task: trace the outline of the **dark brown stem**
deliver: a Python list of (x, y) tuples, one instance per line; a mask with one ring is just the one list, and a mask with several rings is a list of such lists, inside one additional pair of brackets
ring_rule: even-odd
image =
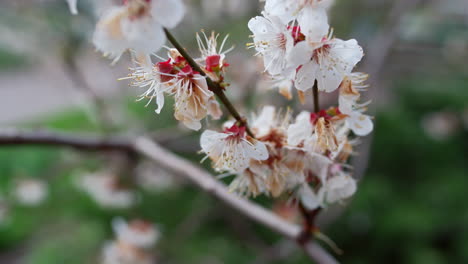
[(299, 244), (304, 244), (308, 242), (313, 236), (314, 231), (318, 229), (316, 225), (316, 219), (318, 215), (322, 209), (318, 208), (314, 210), (308, 210), (300, 201), (299, 205), (299, 209), (304, 221), (303, 226), (303, 230), (301, 234), (298, 239)]
[(250, 137), (255, 137), (248, 126), (246, 119), (241, 116), (237, 110), (229, 100), (226, 96), (224, 92), (224, 88), (218, 83), (213, 81), (210, 77), (207, 76), (205, 72), (195, 61), (168, 30), (164, 27), (164, 31), (168, 39), (171, 43), (185, 59), (193, 69), (199, 73), (206, 78), (207, 84), (210, 90), (214, 93), (229, 112), (237, 121), (240, 125), (245, 127), (247, 132)]
[(319, 97), (318, 85), (317, 80), (316, 80), (313, 87), (313, 92), (314, 108), (314, 112), (316, 113), (320, 112)]
[(68, 147), (80, 150), (91, 151), (122, 151), (130, 153), (134, 153), (135, 151), (131, 141), (123, 138), (110, 138), (108, 137), (102, 138), (83, 135), (75, 135), (42, 131), (25, 132), (14, 130), (5, 130), (0, 132), (0, 146), (13, 146), (26, 145), (30, 146), (34, 145), (43, 146), (55, 146)]

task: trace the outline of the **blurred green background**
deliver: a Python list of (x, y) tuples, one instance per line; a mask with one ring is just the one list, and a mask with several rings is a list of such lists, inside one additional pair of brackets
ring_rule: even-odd
[[(368, 52), (360, 70), (371, 71), (369, 98), (373, 100), (376, 126), (372, 138), (365, 139), (354, 160), (358, 173), (368, 166), (367, 170), (362, 176), (358, 192), (340, 217), (324, 217), (327, 227), (324, 232), (333, 239), (344, 252), (338, 259), (343, 263), (468, 263), (468, 106), (468, 5), (465, 0), (433, 1), (376, 1), (370, 0), (346, 1), (338, 1), (331, 12), (331, 22), (338, 38), (357, 38)], [(130, 181), (141, 197), (137, 205), (127, 210), (108, 210), (100, 208), (92, 199), (75, 187), (74, 180), (81, 172), (105, 169), (114, 164), (111, 155), (80, 153), (71, 150), (34, 147), (0, 148), (0, 207), (7, 208), (5, 220), (0, 224), (0, 263), (51, 264), (97, 263), (104, 242), (113, 238), (110, 222), (116, 216), (144, 218), (158, 224), (163, 236), (156, 249), (161, 263), (311, 263), (294, 245), (232, 211), (199, 190), (179, 179), (174, 187), (147, 191)], [(135, 103), (135, 91), (115, 79), (127, 75), (125, 59), (113, 68), (93, 50), (88, 38), (94, 23), (92, 8), (84, 0), (80, 5), (81, 15), (73, 17), (69, 15), (64, 1), (1, 1), (0, 6), (0, 108), (0, 123), (2, 127), (44, 128), (61, 131), (129, 134), (145, 131), (155, 132), (157, 137), (171, 135), (164, 143), (178, 153), (198, 162), (198, 135), (187, 132), (172, 135), (178, 128), (172, 117), (171, 107), (166, 107), (160, 117), (155, 114), (152, 107), (144, 108), (144, 102)], [(231, 34), (230, 40), (237, 46), (230, 60), (232, 68), (251, 62), (253, 51), (244, 49), (249, 33), (246, 25), (247, 19), (259, 13), (256, 1), (239, 1), (240, 5), (220, 5), (219, 10), (202, 10), (200, 1), (187, 1), (192, 11), (176, 33), (191, 51), (195, 50), (193, 34), (201, 28)], [(48, 181), (49, 195), (42, 205), (32, 208), (16, 204), (12, 194), (16, 179), (33, 177)], [(250, 106), (258, 106), (263, 97), (250, 89), (259, 76), (235, 71), (232, 78), (231, 96), (239, 102), (248, 95)], [(104, 129), (96, 115), (89, 96), (77, 87), (90, 85), (111, 110), (112, 127)], [(268, 91), (268, 101), (280, 106), (286, 102), (273, 91)], [(268, 206), (272, 203), (261, 197), (260, 202)], [(241, 82), (246, 78), (252, 81), (248, 85)]]

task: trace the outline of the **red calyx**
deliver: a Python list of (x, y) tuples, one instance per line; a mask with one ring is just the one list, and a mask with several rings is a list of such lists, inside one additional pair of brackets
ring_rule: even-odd
[(168, 75), (172, 75), (175, 74), (175, 68), (170, 59), (169, 60), (162, 62), (157, 63), (158, 71), (160, 72), (161, 80), (164, 82), (171, 80), (173, 77)]
[(206, 70), (208, 70), (210, 72), (219, 71), (220, 67), (220, 63), (221, 57), (220, 55), (211, 55), (206, 58)]
[(245, 137), (246, 130), (245, 126), (239, 126), (235, 124), (229, 128), (226, 128), (224, 131), (224, 133), (231, 133), (235, 134), (232, 136), (241, 137)]
[(324, 110), (322, 110), (317, 113), (311, 113), (310, 118), (310, 122), (315, 125), (318, 119), (323, 117), (324, 118), (327, 120), (331, 119), (332, 117)]

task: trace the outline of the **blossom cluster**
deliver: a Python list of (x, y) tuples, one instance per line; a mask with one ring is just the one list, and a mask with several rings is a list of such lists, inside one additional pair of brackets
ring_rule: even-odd
[(352, 177), (347, 162), (357, 142), (351, 135), (360, 136), (368, 135), (373, 130), (373, 124), (370, 116), (364, 114), (367, 103), (359, 103), (360, 94), (366, 87), (365, 82), (367, 75), (352, 70), (363, 57), (363, 51), (356, 40), (343, 40), (333, 37), (328, 21), (327, 12), (333, 1), (328, 0), (267, 0), (262, 15), (251, 19), (248, 24), (254, 41), (250, 46), (256, 49), (258, 55), (263, 58), (265, 72), (278, 82), (280, 92), (288, 98), (292, 98), (291, 89), (297, 89), (298, 93), (305, 93), (314, 87), (320, 92), (330, 93), (338, 91), (338, 106), (314, 112), (304, 111), (294, 118), (289, 112), (282, 114), (272, 106), (265, 106), (258, 116), (254, 116), (250, 121), (253, 135), (247, 135), (244, 127), (234, 124), (226, 125), (223, 132), (205, 131), (201, 138), (202, 149), (212, 161), (216, 170), (238, 175), (229, 185), (232, 191), (245, 196), (255, 196), (261, 194), (277, 197), (281, 195), (291, 196), (311, 210), (348, 198), (355, 193), (357, 186), (356, 180)]
[[(345, 40), (334, 37), (328, 19), (328, 12), (333, 0), (266, 0), (261, 15), (251, 19), (247, 25), (252, 33), (253, 43), (249, 44), (263, 60), (265, 73), (273, 79), (281, 94), (291, 100), (294, 89), (302, 97), (312, 90), (317, 103), (320, 93), (333, 93), (338, 95), (337, 105), (321, 109), (316, 109), (312, 112), (303, 111), (296, 116), (290, 111), (281, 111), (272, 106), (265, 106), (248, 120), (233, 114), (235, 121), (225, 123), (221, 131), (206, 130), (201, 134), (201, 149), (211, 161), (214, 169), (222, 173), (236, 175), (229, 188), (238, 195), (255, 196), (262, 194), (275, 197), (287, 196), (311, 209), (320, 208), (348, 198), (355, 193), (357, 186), (356, 180), (352, 176), (348, 161), (360, 136), (367, 136), (373, 129), (372, 118), (364, 113), (368, 104), (360, 102), (361, 93), (366, 89), (367, 74), (352, 71), (365, 54), (355, 39)], [(129, 79), (132, 86), (145, 89), (139, 99), (157, 103), (155, 113), (160, 113), (164, 107), (166, 96), (174, 98), (174, 117), (188, 128), (197, 131), (202, 129), (202, 121), (209, 116), (216, 120), (223, 116), (217, 98), (226, 105), (224, 91), (230, 86), (225, 77), (230, 66), (225, 55), (232, 49), (225, 49), (226, 37), (221, 42), (218, 35), (201, 33), (197, 38), (200, 54), (199, 58), (191, 59), (180, 49), (171, 49), (164, 47), (167, 31), (181, 22), (186, 10), (181, 0), (124, 0), (121, 5), (112, 8), (100, 18), (94, 34), (93, 41), (97, 49), (117, 61), (126, 50), (130, 50), (136, 64), (125, 79)], [(167, 50), (167, 58), (154, 54), (163, 47)], [(152, 62), (152, 55), (157, 58), (158, 62)], [(229, 103), (226, 107), (233, 113)]]

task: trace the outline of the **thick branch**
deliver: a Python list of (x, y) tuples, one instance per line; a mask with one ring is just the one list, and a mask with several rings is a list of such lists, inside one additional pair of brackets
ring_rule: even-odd
[(90, 151), (116, 151), (135, 152), (131, 143), (129, 140), (122, 138), (108, 138), (85, 135), (76, 135), (43, 131), (36, 131), (30, 132), (14, 130), (4, 130), (0, 132), (0, 146), (36, 145), (43, 146), (53, 146), (74, 148), (74, 149)]
[(161, 147), (149, 139), (144, 137), (138, 139), (134, 141), (123, 138), (109, 138), (86, 136), (82, 136), (52, 132), (41, 131), (33, 132), (20, 132), (16, 130), (4, 130), (0, 132), (0, 146), (36, 145), (45, 146), (68, 147), (80, 150), (93, 151), (122, 151), (130, 153), (137, 153), (145, 156), (162, 167), (181, 175), (189, 179), (197, 186), (204, 191), (210, 194), (237, 211), (251, 219), (269, 228), (275, 232), (287, 238), (297, 242), (303, 248), (307, 255), (317, 263), (322, 264), (336, 264), (337, 262), (333, 257), (315, 242), (309, 241), (303, 243), (299, 243), (301, 236), (301, 228), (284, 220), (262, 207), (230, 193), (225, 185), (217, 181), (214, 177), (197, 166)]
[(287, 238), (298, 242), (304, 250), (306, 254), (318, 264), (336, 264), (338, 263), (331, 255), (315, 242), (309, 240), (302, 244), (299, 243), (302, 233), (300, 227), (284, 220), (262, 207), (230, 193), (226, 186), (217, 181), (214, 177), (190, 162), (181, 158), (159, 146), (146, 138), (139, 138), (135, 144), (135, 149), (163, 167), (169, 170), (179, 174), (189, 179), (200, 188), (223, 202), (244, 215), (280, 234)]

